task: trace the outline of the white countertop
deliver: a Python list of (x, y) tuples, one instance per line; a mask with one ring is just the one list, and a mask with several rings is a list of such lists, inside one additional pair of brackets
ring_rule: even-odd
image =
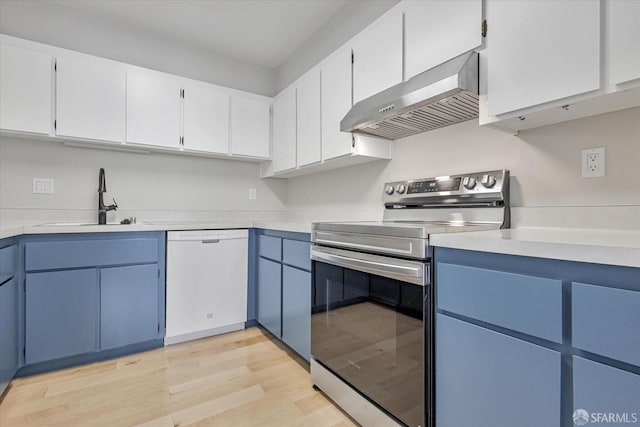
[(117, 224), (97, 225), (85, 225), (77, 223), (51, 223), (38, 225), (20, 226), (12, 226), (0, 228), (0, 239), (18, 236), (25, 234), (75, 233), (114, 232), (157, 231), (189, 230), (208, 229), (259, 228), (293, 232), (311, 233), (311, 222), (260, 221), (242, 220), (240, 221), (186, 221), (141, 223), (126, 225)]
[(640, 230), (592, 229), (537, 227), (520, 227), (510, 229), (460, 233), (435, 234), (430, 237), (430, 244), (434, 246), (516, 255), (625, 266), (640, 267)]

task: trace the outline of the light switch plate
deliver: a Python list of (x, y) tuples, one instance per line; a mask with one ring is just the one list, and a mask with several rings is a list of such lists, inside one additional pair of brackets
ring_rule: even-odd
[(54, 194), (54, 179), (48, 178), (33, 178), (33, 187), (32, 194)]

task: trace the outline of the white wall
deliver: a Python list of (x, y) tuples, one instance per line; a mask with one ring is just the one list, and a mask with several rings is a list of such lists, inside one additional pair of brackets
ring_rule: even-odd
[[(265, 180), (259, 179), (259, 167), (256, 163), (153, 153), (146, 155), (65, 146), (58, 142), (29, 140), (1, 136), (0, 144), (0, 219), (3, 223), (18, 222), (36, 223), (60, 221), (88, 221), (97, 215), (98, 168), (105, 167), (108, 192), (104, 201), (110, 203), (114, 197), (121, 208), (115, 213), (109, 212), (108, 222), (134, 215), (141, 219), (164, 220), (195, 219), (242, 219), (282, 213), (286, 196), (287, 181)], [(54, 195), (32, 195), (32, 181), (34, 177), (54, 178)], [(248, 188), (257, 188), (257, 200), (248, 200)]]
[[(512, 205), (518, 207), (640, 205), (640, 107), (525, 131), (516, 136), (479, 126), (475, 120), (398, 140), (394, 144), (393, 160), (362, 165), (355, 167), (291, 179), (288, 184), (287, 208), (324, 218), (333, 217), (341, 211), (347, 212), (380, 210), (381, 192), (385, 181), (507, 168), (512, 172)], [(581, 178), (581, 149), (595, 147), (606, 147), (606, 176), (602, 178)]]
[(26, 1), (4, 0), (0, 4), (0, 32), (10, 35), (156, 70), (268, 96), (273, 96), (275, 89), (275, 70), (252, 64), (224, 55), (206, 51), (108, 20), (99, 15), (82, 13), (43, 1)]

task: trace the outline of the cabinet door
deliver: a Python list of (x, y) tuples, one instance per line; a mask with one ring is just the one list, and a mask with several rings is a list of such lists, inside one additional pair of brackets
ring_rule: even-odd
[(322, 159), (326, 160), (347, 155), (352, 152), (352, 134), (340, 131), (340, 122), (350, 109), (352, 105), (352, 86), (351, 53), (350, 49), (341, 49), (333, 54), (321, 64), (321, 125)]
[[(632, 423), (640, 422), (639, 406), (640, 398), (640, 375), (574, 356), (573, 361), (573, 407), (574, 411), (581, 409), (588, 412), (592, 417), (605, 416), (611, 413), (627, 417), (614, 423), (604, 425), (622, 426)], [(602, 418), (589, 419), (591, 421), (605, 422)], [(635, 419), (632, 418), (635, 413)]]
[(282, 293), (282, 340), (304, 358), (309, 362), (310, 356), (311, 301), (311, 276), (309, 272), (304, 271), (284, 265), (283, 270)]
[(0, 45), (0, 129), (50, 135), (52, 124), (52, 60), (49, 54), (6, 45)]
[(305, 74), (300, 80), (297, 86), (297, 166), (303, 166), (321, 162), (321, 83), (320, 70), (316, 68)]
[(258, 261), (258, 281), (257, 285), (258, 289), (257, 296), (257, 319), (259, 323), (277, 337), (281, 338), (281, 281), (282, 277), (281, 268), (281, 264), (265, 259), (260, 257)]
[(561, 418), (561, 383), (561, 353), (439, 314), (436, 317), (436, 410), (439, 427), (459, 427), (463, 426), (484, 427), (508, 426), (531, 427), (559, 427)]
[(269, 159), (270, 155), (270, 104), (264, 100), (234, 95), (231, 101), (231, 151), (232, 155), (237, 155)]
[(487, 94), (489, 115), (498, 115), (598, 89), (600, 85), (599, 61), (600, 55), (600, 3), (596, 1), (577, 2), (570, 0), (528, 0), (516, 1), (486, 0), (486, 15), (489, 27), (487, 38)]
[(382, 16), (358, 35), (353, 43), (353, 97), (354, 104), (366, 98), (392, 86), (402, 81), (403, 53), (402, 41), (403, 37), (403, 17), (400, 9), (396, 7)]
[(609, 54), (609, 84), (617, 84), (640, 78), (640, 54), (638, 50), (640, 45), (640, 1), (608, 0), (606, 4), (608, 8), (606, 27), (607, 29), (606, 48)]
[(180, 94), (181, 88), (178, 82), (172, 79), (162, 77), (150, 72), (146, 73), (140, 72), (129, 72), (127, 76), (127, 107), (126, 142), (180, 149), (181, 125), (181, 107)]
[[(482, 0), (432, 0), (428, 1), (420, 0), (405, 0), (402, 4), (405, 15), (404, 19), (405, 31), (405, 80), (457, 56), (481, 46), (482, 42), (480, 27), (482, 19)], [(455, 36), (444, 36), (451, 33), (455, 27)]]
[(279, 172), (295, 168), (296, 166), (296, 92), (295, 88), (291, 88), (274, 100), (273, 107), (273, 172)]
[(56, 135), (99, 140), (123, 142), (125, 130), (125, 70), (114, 63), (96, 58), (87, 57), (85, 58), (58, 58), (56, 76), (56, 118), (57, 122)]
[(186, 85), (184, 92), (184, 149), (212, 153), (229, 154), (229, 95), (212, 86), (204, 86)]
[(108, 268), (101, 269), (100, 274), (100, 302), (101, 306), (100, 315), (100, 338), (102, 350), (143, 342), (158, 338), (159, 328), (158, 307), (158, 264)]
[(13, 377), (18, 368), (18, 302), (17, 295), (18, 289), (17, 280), (14, 278), (0, 285), (0, 395), (3, 393), (6, 387)]
[(26, 328), (25, 333), (26, 355), (26, 364), (30, 364), (63, 357), (96, 351), (97, 345), (96, 339), (97, 323), (97, 269), (83, 269), (40, 273), (31, 273), (26, 275)]

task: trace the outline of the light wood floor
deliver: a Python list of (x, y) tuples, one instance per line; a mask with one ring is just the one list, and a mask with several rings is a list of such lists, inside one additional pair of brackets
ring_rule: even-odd
[(19, 426), (171, 426), (197, 425), (202, 426), (305, 426), (338, 427), (357, 426), (354, 422), (334, 406), (320, 393), (314, 391), (307, 371), (303, 365), (259, 328), (251, 328), (246, 330), (163, 348), (107, 361), (14, 380), (0, 405), (0, 427)]

